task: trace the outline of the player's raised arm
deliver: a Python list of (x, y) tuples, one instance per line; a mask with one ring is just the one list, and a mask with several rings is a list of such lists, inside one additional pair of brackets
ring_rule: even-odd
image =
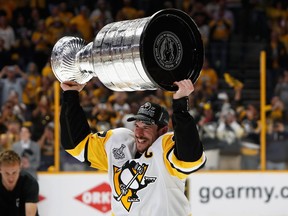
[(61, 106), (60, 120), (61, 130), (61, 143), (65, 150), (74, 149), (87, 135), (91, 133), (91, 131), (84, 112), (80, 105), (79, 98), (79, 92), (83, 89), (85, 85), (76, 83), (76, 82), (69, 81), (61, 83), (61, 87), (64, 91), (63, 94), (63, 98)]
[(178, 90), (173, 94), (173, 113), (172, 118), (174, 130), (175, 148), (174, 152), (177, 158), (182, 161), (189, 162), (194, 162), (202, 159), (204, 165), (205, 160), (205, 156), (203, 156), (203, 147), (201, 142), (199, 136), (196, 124), (194, 118), (189, 114), (188, 109), (188, 97), (194, 90), (194, 86), (190, 79), (186, 79), (188, 80), (184, 80), (174, 83), (178, 86)]

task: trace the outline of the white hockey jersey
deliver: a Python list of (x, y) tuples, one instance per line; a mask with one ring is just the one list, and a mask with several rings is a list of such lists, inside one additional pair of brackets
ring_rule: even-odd
[(136, 148), (134, 142), (134, 133), (128, 129), (124, 128), (118, 128), (101, 133), (91, 134), (84, 139), (73, 149), (65, 150), (70, 154), (82, 162), (87, 161), (91, 163), (90, 166), (98, 169), (108, 171), (109, 179), (112, 192), (111, 202), (112, 204), (112, 215), (119, 216), (131, 215), (140, 216), (186, 216), (191, 215), (189, 202), (184, 193), (185, 185), (185, 181), (188, 175), (200, 168), (205, 162), (205, 157), (204, 153), (198, 161), (192, 162), (187, 162), (179, 161), (174, 154), (174, 148), (173, 133), (167, 133), (157, 139), (149, 149), (145, 153), (135, 160)]

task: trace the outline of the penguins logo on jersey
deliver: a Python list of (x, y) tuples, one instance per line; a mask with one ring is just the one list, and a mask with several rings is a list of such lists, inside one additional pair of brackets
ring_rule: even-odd
[(137, 194), (138, 191), (146, 187), (151, 183), (153, 183), (156, 181), (156, 177), (151, 177), (145, 176), (146, 171), (148, 167), (148, 165), (143, 163), (142, 165), (139, 163), (135, 161), (128, 161), (121, 167), (113, 166), (114, 178), (114, 185), (115, 191), (117, 195), (114, 196), (115, 200), (120, 201), (126, 210), (129, 211), (131, 207), (134, 202), (140, 202), (140, 200)]

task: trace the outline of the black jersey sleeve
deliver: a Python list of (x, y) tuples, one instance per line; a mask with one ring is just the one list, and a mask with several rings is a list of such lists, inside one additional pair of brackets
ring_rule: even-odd
[(91, 131), (85, 115), (84, 111), (80, 105), (79, 99), (79, 95), (78, 91), (67, 90), (63, 92), (63, 96), (62, 100), (60, 116), (61, 138), (61, 143), (64, 149), (68, 150), (74, 148), (79, 143), (88, 135), (92, 132)]
[(192, 162), (196, 161), (200, 159), (203, 153), (203, 147), (200, 141), (198, 130), (194, 119), (188, 111), (188, 97), (184, 97), (173, 101), (173, 112), (172, 119), (174, 131), (175, 148), (174, 151), (175, 156), (180, 160), (188, 162)]

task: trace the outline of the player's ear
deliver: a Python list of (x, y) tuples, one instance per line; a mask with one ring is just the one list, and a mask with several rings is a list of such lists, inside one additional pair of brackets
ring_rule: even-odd
[(168, 131), (168, 126), (166, 126), (168, 125), (164, 126), (160, 128), (159, 127), (158, 133), (159, 131), (159, 136), (163, 135), (164, 134)]

